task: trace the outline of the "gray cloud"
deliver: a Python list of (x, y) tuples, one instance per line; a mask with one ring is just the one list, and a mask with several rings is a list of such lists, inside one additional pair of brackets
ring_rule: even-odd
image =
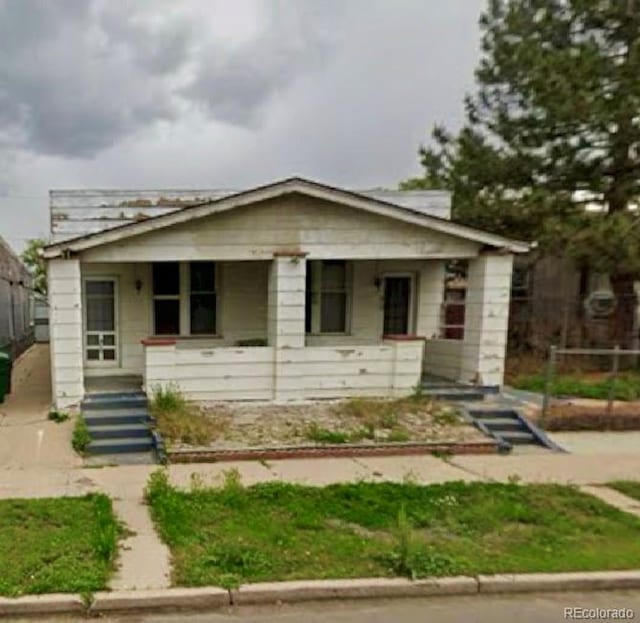
[[(162, 120), (173, 121), (193, 104), (218, 121), (243, 126), (254, 125), (264, 104), (312, 65), (320, 62), (331, 41), (328, 20), (337, 15), (337, 0), (320, 3), (271, 3), (259, 32), (237, 46), (199, 26), (192, 16), (177, 16), (162, 20), (156, 19), (164, 5), (152, 2), (81, 0), (0, 0), (0, 144), (40, 153), (76, 157), (90, 157), (140, 129)], [(215, 19), (216, 11), (206, 17)]]
[(255, 36), (234, 49), (227, 50), (216, 41), (205, 47), (198, 60), (198, 69), (194, 81), (184, 90), (184, 94), (198, 102), (215, 118), (237, 125), (255, 125), (263, 108), (272, 97), (290, 85), (301, 75), (320, 67), (339, 38), (337, 28), (340, 24), (343, 4), (336, 0), (320, 2), (285, 2), (279, 0), (272, 3), (260, 32)]

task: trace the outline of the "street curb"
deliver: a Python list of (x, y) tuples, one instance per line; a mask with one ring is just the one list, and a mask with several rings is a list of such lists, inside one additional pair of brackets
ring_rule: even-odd
[(269, 603), (337, 599), (357, 599), (395, 597), (404, 597), (436, 595), (451, 595), (474, 594), (478, 592), (478, 586), (475, 577), (455, 577), (412, 581), (402, 578), (372, 578), (340, 580), (294, 581), (241, 585), (238, 589), (230, 591), (233, 605), (263, 604)]
[(640, 570), (625, 571), (568, 572), (562, 573), (546, 573), (486, 575), (479, 575), (477, 579), (480, 593), (518, 593), (533, 592), (611, 590), (640, 589)]
[(303, 602), (315, 600), (394, 598), (483, 594), (640, 589), (640, 570), (615, 571), (481, 575), (475, 577), (461, 576), (425, 579), (414, 581), (402, 578), (364, 578), (360, 579), (295, 581), (247, 584), (230, 591), (217, 587), (185, 588), (100, 592), (93, 594), (93, 601), (88, 608), (80, 596), (69, 594), (49, 594), (12, 598), (0, 597), (0, 617), (15, 615), (46, 615), (85, 612), (94, 615), (113, 612), (175, 610), (215, 610), (232, 606)]
[(158, 610), (179, 609), (184, 608), (195, 609), (215, 609), (229, 606), (230, 602), (229, 591), (216, 587), (201, 587), (196, 588), (174, 588), (142, 590), (99, 592), (94, 594), (94, 598), (88, 613), (96, 613), (120, 611)]
[(82, 599), (77, 595), (71, 594), (60, 594), (52, 593), (40, 595), (31, 595), (14, 598), (0, 597), (0, 617), (15, 615), (43, 615), (65, 613), (73, 613), (86, 611), (86, 606)]

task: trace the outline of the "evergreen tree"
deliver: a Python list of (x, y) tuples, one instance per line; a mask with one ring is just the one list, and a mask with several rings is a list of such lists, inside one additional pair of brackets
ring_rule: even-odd
[(466, 123), (456, 136), (440, 126), (433, 127), (431, 144), (419, 150), (425, 175), (403, 182), (401, 188), (449, 188), (453, 193), (453, 215), (457, 220), (513, 237), (539, 241), (545, 251), (566, 250), (582, 266), (608, 274), (617, 300), (613, 338), (621, 344), (631, 345), (637, 303), (633, 285), (640, 277), (640, 218), (635, 210), (640, 192), (640, 0), (491, 0), (481, 18), (482, 57), (476, 72), (477, 92), (465, 99)]

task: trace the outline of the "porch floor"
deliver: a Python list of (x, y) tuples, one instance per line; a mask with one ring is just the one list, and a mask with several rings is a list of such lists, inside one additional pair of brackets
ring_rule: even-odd
[(119, 376), (86, 377), (84, 382), (86, 394), (107, 393), (136, 392), (141, 391), (142, 385), (142, 377), (137, 375), (123, 375)]

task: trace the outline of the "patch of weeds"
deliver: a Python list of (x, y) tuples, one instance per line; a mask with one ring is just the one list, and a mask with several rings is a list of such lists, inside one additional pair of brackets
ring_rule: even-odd
[(106, 495), (97, 495), (94, 499), (94, 513), (96, 521), (96, 529), (94, 535), (94, 549), (100, 559), (105, 563), (109, 563), (114, 560), (117, 549), (117, 544), (121, 531), (120, 527), (114, 518), (111, 501)]
[(48, 419), (57, 423), (61, 423), (67, 421), (69, 418), (69, 414), (65, 412), (53, 409), (48, 413)]
[(229, 420), (226, 415), (215, 415), (209, 416), (199, 412), (196, 406), (189, 403), (176, 385), (170, 384), (164, 387), (159, 385), (153, 388), (153, 397), (150, 405), (150, 409), (156, 420), (158, 430), (169, 444), (177, 442), (193, 445), (207, 445), (222, 435), (228, 426)]
[(394, 533), (394, 548), (388, 557), (392, 571), (396, 574), (414, 580), (422, 577), (452, 575), (458, 571), (459, 566), (449, 557), (438, 553), (427, 547), (425, 543), (415, 536), (414, 528), (409, 519), (403, 504), (398, 511)]
[(386, 438), (386, 441), (399, 443), (400, 442), (408, 442), (411, 437), (409, 433), (404, 429), (399, 427), (393, 429)]
[(85, 455), (91, 441), (91, 437), (86, 423), (82, 416), (77, 417), (72, 434), (72, 438), (71, 441), (73, 449), (82, 456)]
[(315, 423), (313, 423), (305, 430), (305, 435), (308, 439), (317, 443), (326, 444), (344, 444), (350, 442), (350, 436), (348, 433), (341, 431), (333, 431), (319, 426)]
[(447, 426), (453, 426), (461, 424), (462, 421), (457, 411), (449, 407), (436, 407), (432, 415), (432, 420), (436, 425)]

